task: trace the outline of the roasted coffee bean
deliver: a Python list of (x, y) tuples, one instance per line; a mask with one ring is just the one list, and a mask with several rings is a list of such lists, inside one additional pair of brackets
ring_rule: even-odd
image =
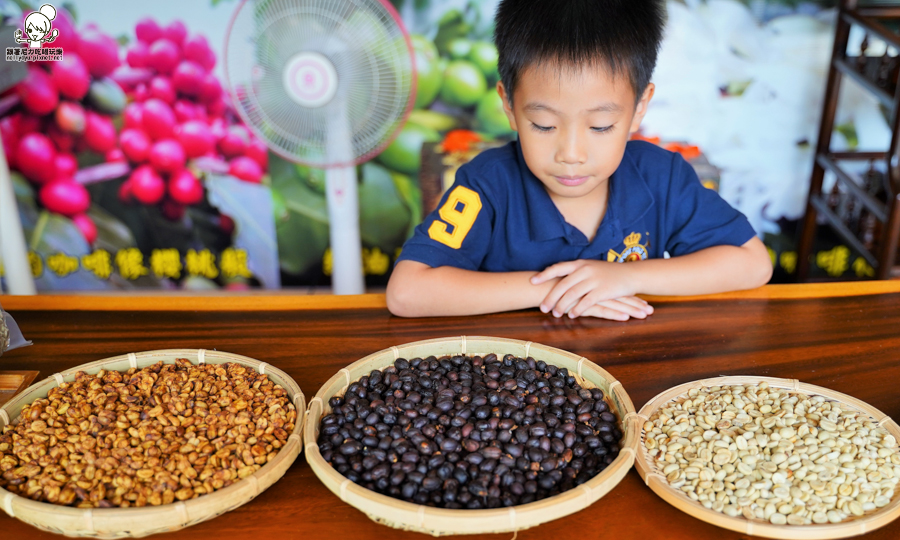
[(471, 464), (478, 465), (485, 459), (482, 453), (474, 452), (465, 456), (464, 460)]
[(505, 447), (506, 452), (513, 457), (516, 458), (520, 457), (523, 453), (524, 450), (521, 444), (507, 444)]
[(398, 486), (404, 482), (406, 475), (402, 470), (400, 471), (395, 471), (390, 477), (390, 482), (392, 486)]
[(438, 452), (427, 459), (427, 468), (430, 470), (435, 470), (444, 464), (446, 460), (443, 454)]
[(441, 451), (446, 453), (455, 452), (459, 450), (460, 446), (458, 441), (448, 437), (443, 439), (440, 445)]
[(480, 442), (470, 439), (465, 439), (462, 444), (463, 448), (468, 452), (476, 452), (480, 447)]
[(353, 455), (358, 453), (362, 448), (362, 444), (354, 440), (349, 440), (341, 445), (339, 448), (340, 454), (349, 455)]
[(525, 504), (563, 492), (590, 479), (615, 459), (622, 434), (601, 390), (582, 388), (568, 371), (531, 358), (490, 354), (483, 357), (450, 356), (406, 359), (400, 358), (382, 371), (374, 370), (349, 385), (344, 396), (332, 396), (328, 401), (331, 413), (321, 419), (318, 443), (320, 454), (348, 479), (383, 494), (413, 502), (447, 508), (495, 508)]
[(390, 473), (390, 466), (386, 463), (382, 463), (371, 470), (373, 480), (376, 480), (387, 477)]
[(550, 450), (557, 454), (561, 454), (566, 448), (565, 444), (562, 439), (557, 438), (551, 439)]

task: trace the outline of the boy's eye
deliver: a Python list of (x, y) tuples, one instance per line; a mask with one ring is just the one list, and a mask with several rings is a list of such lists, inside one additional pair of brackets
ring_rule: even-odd
[(554, 128), (551, 126), (549, 127), (541, 126), (532, 122), (532, 128), (540, 132), (548, 132), (552, 130)]
[(611, 126), (599, 127), (592, 127), (591, 130), (596, 133), (604, 133), (609, 131), (613, 129), (614, 125), (609, 125)]

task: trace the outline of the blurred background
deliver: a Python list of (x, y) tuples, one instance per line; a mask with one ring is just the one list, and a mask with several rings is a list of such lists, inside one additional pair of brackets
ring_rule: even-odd
[[(51, 46), (63, 48), (63, 62), (5, 62), (3, 76), (20, 69), (21, 82), (5, 87), (0, 102), (0, 129), (27, 246), (29, 265), (39, 291), (75, 290), (309, 288), (316, 291), (330, 286), (331, 264), (324, 172), (279, 158), (242, 122), (225, 82), (223, 46), (238, 0), (159, 0), (152, 2), (74, 0), (56, 3), (58, 38)], [(795, 232), (806, 207), (835, 28), (837, 2), (785, 0), (669, 0), (666, 35), (653, 81), (658, 87), (639, 136), (685, 155), (705, 184), (743, 212), (769, 247), (778, 281), (794, 281), (797, 263)], [(418, 88), (413, 111), (395, 140), (372, 161), (358, 167), (362, 261), (369, 289), (383, 288), (402, 244), (452, 181), (456, 169), (484, 149), (513, 139), (497, 90), (497, 53), (492, 43), (494, 0), (392, 0), (414, 46)], [(891, 133), (885, 105), (859, 85), (845, 84), (840, 91), (831, 150), (882, 151), (891, 145)], [(872, 266), (851, 247), (821, 227), (814, 248), (812, 277), (872, 277)], [(13, 48), (12, 34), (43, 1), (0, 0), (4, 46)], [(854, 27), (850, 34), (847, 55), (892, 59), (898, 52)], [(883, 159), (850, 165), (857, 175), (885, 175)], [(826, 174), (822, 192), (832, 192), (835, 178)]]

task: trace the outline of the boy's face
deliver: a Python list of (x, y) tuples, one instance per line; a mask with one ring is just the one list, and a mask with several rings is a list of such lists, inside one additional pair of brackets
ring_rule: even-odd
[(611, 77), (606, 69), (598, 66), (586, 66), (580, 69), (561, 68), (551, 63), (527, 68), (519, 77), (511, 109), (502, 82), (497, 85), (512, 128), (517, 131), (524, 158), (529, 168), (544, 185), (554, 201), (598, 195), (600, 188), (605, 194), (606, 182), (620, 164), (630, 135), (638, 129), (654, 91), (651, 83), (635, 107), (635, 95), (627, 77), (621, 74)]

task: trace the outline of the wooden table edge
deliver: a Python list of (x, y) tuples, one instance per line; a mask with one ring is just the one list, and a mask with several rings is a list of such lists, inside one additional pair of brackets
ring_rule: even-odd
[[(343, 296), (328, 295), (286, 294), (282, 291), (242, 293), (236, 292), (221, 293), (164, 294), (151, 292), (139, 292), (44, 294), (29, 296), (0, 295), (0, 303), (6, 311), (113, 311), (278, 311), (352, 309), (382, 309), (386, 307), (385, 294), (370, 294)], [(718, 294), (691, 296), (641, 296), (652, 303), (683, 302), (718, 300), (779, 300), (858, 296), (900, 293), (900, 280), (767, 285), (757, 289)]]

